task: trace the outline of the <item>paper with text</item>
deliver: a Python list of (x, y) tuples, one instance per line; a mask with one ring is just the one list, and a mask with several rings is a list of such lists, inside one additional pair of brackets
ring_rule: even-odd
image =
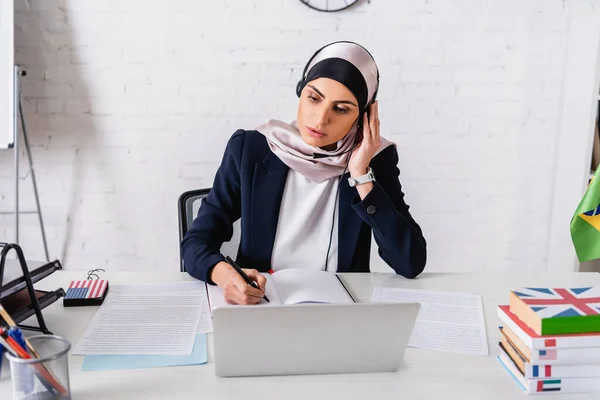
[(204, 301), (203, 303), (200, 320), (198, 327), (197, 333), (200, 334), (212, 333), (213, 329), (212, 320), (209, 306), (208, 301)]
[(122, 355), (129, 354), (142, 355), (146, 354), (177, 355), (191, 354), (198, 329), (202, 311), (206, 298), (206, 289), (204, 283), (199, 281), (152, 284), (111, 285), (105, 301), (98, 309), (82, 337), (73, 350), (73, 354), (88, 355)]
[(415, 303), (421, 303), (421, 308), (415, 325), (408, 346), (413, 347), (477, 355), (489, 355), (481, 297), (476, 295), (443, 291), (433, 291), (384, 287), (375, 287), (371, 298), (371, 302), (384, 301)]

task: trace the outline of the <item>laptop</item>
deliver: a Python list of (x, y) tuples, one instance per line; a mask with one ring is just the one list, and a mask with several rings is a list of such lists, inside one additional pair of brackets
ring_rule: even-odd
[(216, 375), (221, 377), (350, 373), (387, 372), (397, 371), (400, 366), (420, 308), (418, 303), (377, 303), (338, 304), (308, 303), (263, 307), (241, 305), (233, 307), (216, 308), (213, 312), (214, 359)]

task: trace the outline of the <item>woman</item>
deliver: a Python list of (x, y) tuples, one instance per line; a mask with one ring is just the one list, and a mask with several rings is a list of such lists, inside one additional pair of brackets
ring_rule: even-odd
[[(381, 137), (376, 96), (379, 80), (378, 68), (370, 54), (361, 46), (352, 42), (334, 42), (318, 50), (308, 62), (296, 90), (299, 98), (297, 119), (290, 124), (273, 119), (255, 130), (239, 130), (230, 138), (211, 190), (182, 242), (184, 264), (189, 274), (198, 279), (222, 287), (226, 301), (235, 304), (257, 304), (264, 295), (266, 279), (259, 273), (286, 268), (307, 268), (340, 272), (368, 272), (372, 231), (382, 259), (398, 274), (412, 279), (423, 271), (426, 260), (426, 243), (419, 226), (410, 215), (399, 181), (398, 156), (395, 145)], [(225, 260), (219, 249), (232, 235), (232, 224), (241, 217), (241, 240), (236, 262), (259, 287), (249, 286)]]

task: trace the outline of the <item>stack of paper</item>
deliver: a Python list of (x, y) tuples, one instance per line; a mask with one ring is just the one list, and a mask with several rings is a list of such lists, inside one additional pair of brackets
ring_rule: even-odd
[(141, 368), (196, 364), (201, 364), (207, 362), (206, 338), (205, 333), (212, 331), (210, 316), (206, 295), (205, 283), (198, 281), (169, 283), (125, 285), (112, 285), (105, 301), (99, 308), (83, 336), (73, 350), (73, 354), (86, 355), (82, 370)]

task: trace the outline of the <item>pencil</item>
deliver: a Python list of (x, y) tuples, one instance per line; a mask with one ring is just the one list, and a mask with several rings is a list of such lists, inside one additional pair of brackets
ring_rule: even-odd
[[(8, 324), (11, 327), (17, 327), (16, 323), (15, 322), (1, 304), (0, 305), (0, 314)], [(31, 344), (25, 336), (23, 334), (23, 338), (29, 350), (36, 358), (40, 358), (40, 356), (35, 350)]]

